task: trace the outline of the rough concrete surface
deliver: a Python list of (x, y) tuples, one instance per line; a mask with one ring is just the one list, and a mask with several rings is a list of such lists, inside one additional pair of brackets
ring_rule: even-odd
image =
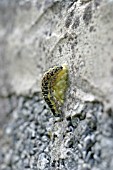
[[(5, 0), (0, 2), (0, 170), (107, 170), (113, 170), (113, 0), (24, 0)], [(65, 63), (68, 65), (69, 73), (69, 87), (66, 96), (66, 100), (62, 109), (63, 113), (63, 119), (53, 116), (48, 107), (42, 98), (40, 85), (43, 73), (51, 67), (55, 65), (61, 65)]]

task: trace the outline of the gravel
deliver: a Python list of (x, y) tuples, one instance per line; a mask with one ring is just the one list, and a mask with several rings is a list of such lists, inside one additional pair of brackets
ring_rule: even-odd
[[(64, 117), (63, 120), (53, 117), (50, 111), (45, 104), (45, 103), (38, 93), (37, 93), (30, 97), (21, 96), (17, 98), (17, 107), (12, 109), (12, 110), (9, 114), (9, 121), (3, 127), (3, 133), (0, 144), (1, 145), (0, 156), (0, 170), (54, 170), (88, 170), (92, 169), (94, 170), (103, 169), (103, 170), (107, 168), (108, 164), (113, 165), (110, 163), (110, 159), (112, 162), (112, 152), (111, 147), (113, 147), (112, 137), (112, 130), (113, 121), (107, 113), (103, 113), (103, 107), (102, 103), (97, 102), (93, 103), (84, 103), (84, 107), (82, 107), (82, 111), (81, 115), (79, 114), (72, 115), (72, 117)], [(82, 114), (86, 114), (83, 120)], [(109, 163), (105, 160), (109, 157)]]

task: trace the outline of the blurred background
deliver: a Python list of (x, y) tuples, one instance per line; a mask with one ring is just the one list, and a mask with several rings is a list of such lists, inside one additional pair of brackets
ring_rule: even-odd
[[(91, 170), (113, 170), (113, 1), (111, 0), (22, 0), (0, 0), (0, 170)], [(65, 64), (64, 63), (68, 64), (69, 74), (69, 87), (67, 91), (65, 102), (62, 108), (63, 119), (54, 117), (43, 99), (41, 92), (41, 82), (43, 73), (53, 66)]]

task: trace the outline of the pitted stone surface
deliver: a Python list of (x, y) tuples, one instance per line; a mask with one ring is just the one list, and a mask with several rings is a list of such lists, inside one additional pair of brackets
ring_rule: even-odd
[[(113, 23), (113, 0), (44, 0), (40, 1), (22, 0), (5, 0), (0, 2), (0, 91), (0, 170), (77, 170), (112, 170), (113, 164), (113, 90), (112, 86), (113, 82)], [(69, 67), (69, 88), (66, 97), (66, 101), (62, 110), (64, 114), (63, 119), (55, 118), (48, 109), (40, 93), (41, 78), (44, 72), (49, 68), (55, 65), (60, 65), (66, 63)]]

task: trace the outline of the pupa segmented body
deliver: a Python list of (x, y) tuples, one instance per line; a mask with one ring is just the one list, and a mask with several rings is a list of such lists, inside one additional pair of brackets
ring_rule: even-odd
[(55, 116), (59, 115), (61, 111), (61, 107), (64, 102), (65, 94), (68, 84), (68, 72), (67, 65), (63, 64), (65, 65), (60, 66), (56, 66), (54, 67), (49, 69), (44, 75), (42, 79), (42, 93), (44, 98), (46, 102), (50, 108), (52, 112)]

